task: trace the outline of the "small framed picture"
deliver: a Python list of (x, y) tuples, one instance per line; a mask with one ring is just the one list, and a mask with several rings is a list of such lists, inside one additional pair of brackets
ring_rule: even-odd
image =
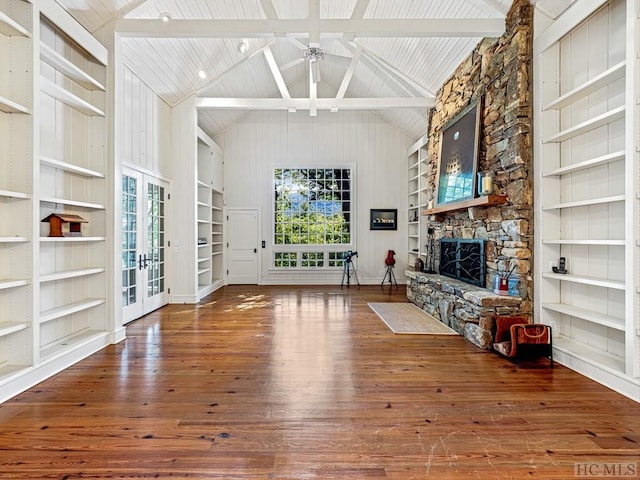
[(397, 209), (370, 209), (370, 230), (397, 230)]

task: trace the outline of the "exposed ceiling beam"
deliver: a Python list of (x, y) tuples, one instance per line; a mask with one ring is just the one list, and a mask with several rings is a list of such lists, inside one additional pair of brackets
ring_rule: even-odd
[(359, 19), (363, 18), (367, 8), (370, 2), (370, 0), (357, 0), (357, 2), (352, 12), (351, 19)]
[[(225, 78), (238, 67), (264, 51), (264, 49), (268, 48), (277, 41), (273, 39), (266, 44), (265, 46), (246, 56), (216, 77), (212, 79), (198, 89), (195, 93), (198, 95), (206, 91), (213, 86)], [(190, 94), (178, 101), (176, 104), (191, 96), (191, 92)]]
[(270, 47), (263, 48), (265, 58), (279, 90), (281, 95), (285, 99), (290, 99), (291, 97), (281, 72), (277, 64), (272, 51)]
[[(369, 50), (363, 47), (363, 54), (374, 64), (379, 68), (381, 68), (393, 78), (397, 83), (416, 95), (432, 98), (435, 97), (434, 93), (425, 88), (403, 73), (395, 67)], [(346, 42), (342, 42), (345, 47), (353, 53), (355, 50), (351, 43)], [(356, 48), (361, 44), (355, 41)]]
[[(275, 36), (284, 36), (307, 37), (311, 31), (309, 19), (295, 20), (286, 19), (274, 20), (265, 19), (253, 20), (206, 20), (202, 19), (186, 20), (176, 20), (166, 23), (158, 19), (121, 19), (116, 24), (116, 29), (122, 37), (173, 38), (271, 38)], [(359, 37), (402, 37), (406, 38), (425, 37), (498, 37), (504, 33), (504, 18), (476, 19), (449, 18), (440, 19), (318, 19), (320, 38), (341, 38), (345, 35), (355, 35)]]
[[(201, 97), (196, 99), (196, 108), (201, 109), (224, 109), (247, 110), (288, 110), (292, 107), (298, 110), (310, 110), (312, 102), (310, 98), (293, 98), (289, 99), (277, 98), (223, 98)], [(344, 98), (340, 99), (323, 97), (315, 99), (316, 108), (320, 110), (329, 110), (337, 106), (339, 109), (352, 110), (370, 110), (416, 108), (430, 108), (434, 106), (434, 99), (416, 97), (378, 98)]]
[(312, 66), (310, 63), (309, 68), (309, 98), (308, 100), (310, 116), (317, 116), (318, 103), (317, 92), (317, 84), (313, 77), (312, 72)]
[(273, 4), (272, 0), (260, 0), (260, 3), (267, 18), (270, 19), (277, 19), (278, 17), (277, 13)]
[(121, 19), (136, 9), (144, 4), (148, 3), (151, 0), (137, 0), (133, 3), (128, 5), (117, 12), (115, 18), (110, 18), (101, 24), (95, 31), (99, 30), (111, 22)]
[(277, 64), (272, 51), (270, 47), (265, 47), (263, 51), (265, 57), (268, 65), (280, 92), (283, 98), (287, 99), (291, 98), (285, 82), (283, 78), (280, 70)]
[(320, 37), (320, 21), (319, 4), (319, 0), (309, 0), (308, 2), (309, 42), (310, 45), (319, 47)]
[[(363, 47), (360, 45), (358, 45), (355, 50), (349, 66), (346, 71), (340, 86), (337, 93), (336, 98), (338, 100), (342, 99), (345, 95), (354, 73), (358, 62), (359, 62)], [(331, 109), (332, 112), (337, 112), (339, 107), (336, 107)]]

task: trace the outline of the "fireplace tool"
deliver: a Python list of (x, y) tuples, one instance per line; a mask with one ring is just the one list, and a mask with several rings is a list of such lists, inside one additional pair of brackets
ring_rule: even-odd
[(430, 227), (427, 230), (427, 242), (425, 246), (426, 250), (426, 260), (424, 268), (424, 273), (435, 273), (435, 249), (434, 228)]

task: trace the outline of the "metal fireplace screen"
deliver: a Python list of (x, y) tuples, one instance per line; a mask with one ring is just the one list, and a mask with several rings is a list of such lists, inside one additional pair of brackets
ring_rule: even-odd
[(485, 287), (485, 243), (483, 239), (456, 239), (444, 238), (440, 240), (440, 266), (439, 273), (481, 287)]

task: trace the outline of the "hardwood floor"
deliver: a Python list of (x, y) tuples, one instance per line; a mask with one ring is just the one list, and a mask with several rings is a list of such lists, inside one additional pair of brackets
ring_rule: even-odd
[(111, 346), (0, 406), (0, 478), (66, 479), (87, 478), (352, 479), (535, 479), (604, 478), (605, 468), (619, 468), (625, 478), (640, 477), (640, 405), (559, 365), (551, 371), (542, 364), (518, 368), (493, 353), (482, 351), (458, 336), (394, 335), (367, 306), (367, 302), (406, 302), (404, 289), (382, 292), (378, 286), (344, 289), (337, 287), (229, 287), (216, 292), (199, 305), (172, 305), (129, 325), (125, 342)]

